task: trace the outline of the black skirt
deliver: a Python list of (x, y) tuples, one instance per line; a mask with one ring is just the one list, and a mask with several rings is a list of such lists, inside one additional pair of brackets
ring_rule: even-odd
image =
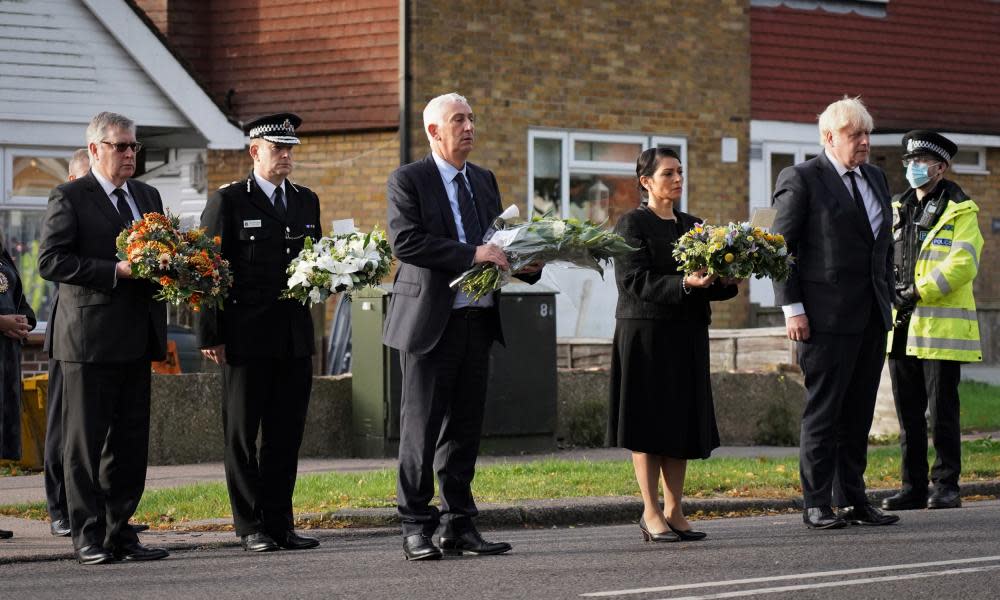
[(682, 459), (707, 458), (720, 443), (711, 390), (708, 326), (685, 320), (617, 319), (614, 337), (611, 372), (608, 445), (626, 448), (633, 451)]

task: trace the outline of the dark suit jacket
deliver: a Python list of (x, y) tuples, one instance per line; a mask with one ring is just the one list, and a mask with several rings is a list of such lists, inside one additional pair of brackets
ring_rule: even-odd
[(197, 321), (198, 345), (203, 348), (225, 343), (227, 360), (236, 364), (247, 358), (304, 357), (313, 355), (314, 331), (309, 309), (297, 300), (279, 299), (288, 282), (287, 267), (303, 248), (305, 236), (317, 240), (322, 237), (318, 196), (308, 188), (285, 181), (286, 219), (281, 220), (271, 201), (257, 185), (252, 173), (245, 179), (222, 187), (209, 198), (201, 218), (201, 224), (209, 235), (221, 236), (222, 254), (230, 263), (234, 282), (222, 310), (204, 308)]
[(811, 331), (831, 333), (856, 334), (862, 332), (869, 318), (874, 297), (886, 331), (891, 325), (892, 270), (891, 265), (891, 233), (892, 215), (888, 185), (884, 172), (876, 166), (864, 164), (860, 168), (882, 209), (882, 223), (877, 235), (873, 237), (867, 216), (859, 211), (853, 198), (824, 152), (809, 161), (782, 170), (775, 185), (774, 204), (778, 213), (772, 230), (784, 236), (795, 261), (788, 280), (774, 284), (777, 305), (785, 305), (803, 302)]
[[(51, 193), (43, 224), (39, 263), (39, 271), (43, 278), (60, 284), (59, 298), (52, 321), (51, 356), (57, 360), (88, 363), (129, 362), (143, 359), (163, 360), (166, 348), (166, 308), (163, 302), (153, 300), (157, 285), (145, 280), (119, 279), (115, 285), (116, 239), (125, 223), (92, 173), (84, 177), (58, 186)], [(127, 186), (141, 213), (163, 212), (162, 202), (156, 189), (137, 180), (128, 180)]]
[[(430, 352), (440, 339), (449, 319), (456, 293), (448, 284), (472, 266), (476, 246), (460, 242), (455, 221), (441, 175), (431, 154), (424, 159), (401, 167), (391, 174), (388, 181), (388, 233), (394, 254), (400, 263), (394, 282), (384, 328), (384, 344), (408, 353), (423, 354)], [(492, 172), (467, 162), (467, 172), (483, 231), (490, 227), (501, 211), (501, 198), (496, 178)], [(503, 343), (498, 307), (499, 299), (494, 292), (492, 314), (495, 325), (495, 339)], [(536, 275), (522, 278), (530, 282), (538, 280)]]

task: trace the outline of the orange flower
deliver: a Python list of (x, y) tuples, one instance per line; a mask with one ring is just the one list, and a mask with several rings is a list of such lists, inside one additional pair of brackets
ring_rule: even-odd
[(173, 279), (171, 277), (167, 276), (163, 276), (159, 278), (159, 283), (163, 286), (167, 286), (172, 284), (173, 283)]

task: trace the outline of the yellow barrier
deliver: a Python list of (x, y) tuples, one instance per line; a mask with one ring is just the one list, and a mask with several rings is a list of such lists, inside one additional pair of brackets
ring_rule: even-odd
[(26, 468), (41, 469), (43, 465), (46, 428), (46, 412), (48, 385), (48, 373), (23, 378), (22, 383), (22, 400), (21, 423), (22, 453), (21, 464)]

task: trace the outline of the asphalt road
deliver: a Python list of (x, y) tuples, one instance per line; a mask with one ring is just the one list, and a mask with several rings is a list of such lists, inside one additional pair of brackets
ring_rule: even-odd
[(714, 520), (697, 523), (710, 537), (704, 542), (659, 544), (643, 543), (636, 525), (488, 532), (487, 538), (510, 541), (515, 550), (506, 556), (447, 558), (440, 562), (408, 563), (403, 560), (398, 536), (334, 532), (323, 534), (323, 545), (316, 550), (250, 555), (231, 547), (176, 552), (164, 561), (84, 567), (69, 561), (0, 564), (0, 598), (182, 598), (186, 600), (234, 598), (499, 599), (623, 598), (636, 600), (714, 598), (886, 598), (912, 600), (927, 598), (995, 599), (1000, 596), (1000, 501), (969, 503), (961, 510), (905, 512), (899, 525), (878, 528), (856, 527), (833, 531), (808, 531), (797, 515)]

